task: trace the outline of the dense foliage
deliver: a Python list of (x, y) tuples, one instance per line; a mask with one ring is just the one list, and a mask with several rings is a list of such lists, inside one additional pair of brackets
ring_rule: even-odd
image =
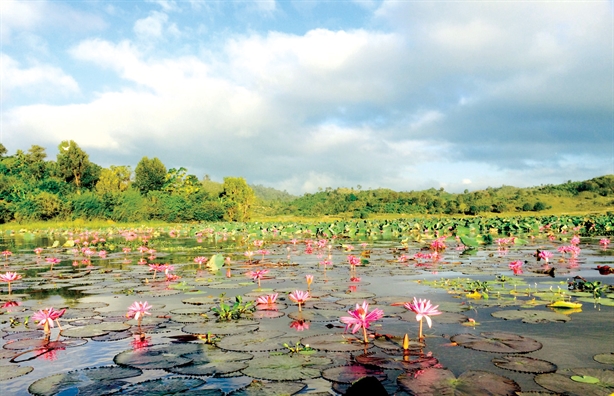
[(614, 175), (608, 175), (584, 181), (528, 188), (518, 188), (507, 186), (457, 194), (446, 192), (443, 188), (421, 191), (399, 192), (387, 189), (366, 190), (349, 188), (325, 188), (316, 193), (295, 197), (286, 192), (259, 185), (251, 186), (241, 177), (226, 177), (223, 183), (214, 182), (207, 176), (200, 180), (183, 168), (168, 170), (158, 158), (141, 158), (134, 171), (128, 166), (112, 166), (104, 168), (90, 161), (88, 155), (73, 141), (62, 141), (55, 161), (48, 159), (43, 147), (34, 144), (27, 152), (19, 150), (11, 156), (0, 143), (0, 223), (48, 220), (99, 219), (126, 222), (157, 220), (170, 222), (219, 221), (223, 220), (237, 222), (249, 221), (255, 213), (261, 217), (286, 215), (316, 217), (330, 215), (348, 218), (367, 218), (373, 214), (420, 215), (476, 215), (489, 212), (512, 214), (520, 212), (539, 212), (550, 209), (560, 212), (591, 211), (604, 212), (614, 204)]

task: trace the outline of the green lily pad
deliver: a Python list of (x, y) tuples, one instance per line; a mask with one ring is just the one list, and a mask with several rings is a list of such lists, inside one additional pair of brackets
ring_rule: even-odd
[(114, 361), (118, 365), (135, 367), (141, 369), (165, 369), (190, 363), (194, 360), (184, 355), (198, 351), (199, 344), (160, 344), (134, 350), (129, 350), (122, 352), (115, 356)]
[(69, 329), (65, 329), (61, 331), (61, 335), (66, 337), (77, 338), (87, 338), (101, 336), (105, 335), (113, 331), (123, 331), (128, 329), (131, 327), (129, 324), (118, 322), (104, 322), (96, 324), (74, 327)]
[(270, 330), (266, 331), (260, 331), (252, 333), (235, 335), (225, 337), (217, 343), (217, 347), (231, 351), (247, 352), (270, 351), (285, 349), (284, 343), (294, 344), (296, 341), (296, 336), (286, 336), (284, 331)]
[(557, 366), (550, 362), (544, 360), (523, 356), (504, 356), (493, 359), (492, 362), (498, 367), (513, 371), (538, 374), (554, 372), (557, 370)]
[(216, 322), (195, 323), (184, 326), (182, 330), (183, 332), (191, 334), (207, 334), (209, 333), (217, 335), (231, 335), (241, 333), (256, 331), (259, 327), (258, 321), (248, 320), (241, 319), (236, 321)]
[(347, 352), (364, 350), (366, 348), (370, 348), (374, 345), (371, 343), (365, 345), (362, 340), (351, 334), (339, 333), (337, 334), (328, 334), (318, 335), (304, 338), (300, 341), (304, 345), (308, 345), (312, 348), (324, 351), (333, 352)]
[(190, 378), (178, 377), (176, 378), (166, 378), (156, 379), (134, 384), (124, 389), (123, 392), (131, 395), (142, 396), (160, 396), (187, 392), (191, 389), (204, 385), (206, 381), (195, 378)]
[[(28, 392), (34, 395), (43, 396), (52, 396), (60, 393), (64, 394), (95, 395), (100, 395), (105, 387), (114, 386), (110, 389), (117, 389), (126, 383), (120, 379), (136, 377), (143, 373), (139, 368), (112, 366), (100, 367), (73, 371), (57, 374), (42, 378), (32, 383), (28, 388)], [(97, 392), (96, 387), (100, 387)]]
[(19, 377), (27, 374), (34, 370), (34, 368), (30, 366), (21, 366), (12, 364), (10, 365), (0, 365), (0, 381), (4, 381)]
[[(541, 386), (549, 390), (560, 393), (587, 396), (608, 396), (614, 392), (614, 370), (610, 370), (590, 368), (577, 368), (573, 369), (566, 369), (560, 370), (555, 373), (540, 374), (535, 377), (535, 382)], [(594, 382), (595, 378), (599, 382)]]
[(524, 323), (536, 324), (540, 323), (557, 322), (565, 323), (572, 319), (566, 315), (548, 311), (532, 310), (507, 310), (505, 311), (497, 311), (492, 313), (491, 315), (496, 318), (501, 318), (507, 320), (516, 320), (520, 319)]
[(411, 395), (430, 396), (446, 395), (463, 396), (509, 396), (514, 395), (520, 390), (520, 386), (512, 380), (486, 371), (467, 371), (456, 378), (452, 372), (448, 370), (434, 368), (430, 368), (413, 373), (403, 373), (397, 379), (399, 386)]
[(293, 395), (303, 390), (306, 386), (305, 384), (298, 382), (269, 382), (267, 383), (259, 381), (252, 381), (247, 387), (230, 393), (229, 396), (264, 396), (287, 395)]
[(499, 332), (484, 332), (478, 335), (467, 333), (459, 334), (451, 337), (451, 341), (456, 343), (464, 347), (482, 351), (500, 353), (526, 353), (535, 351), (542, 348), (542, 344), (534, 339), (509, 333)]
[(198, 351), (184, 356), (192, 359), (192, 362), (186, 365), (165, 369), (168, 371), (176, 374), (189, 375), (220, 375), (235, 372), (245, 368), (249, 365), (246, 361), (252, 359), (253, 355), (247, 353), (224, 351), (211, 345), (203, 345)]
[(604, 353), (602, 354), (598, 354), (593, 357), (594, 360), (601, 363), (608, 364), (614, 364), (614, 353)]
[(288, 313), (288, 317), (295, 320), (303, 320), (313, 322), (319, 322), (334, 321), (338, 320), (342, 316), (347, 315), (347, 312), (340, 310), (314, 309), (305, 309), (300, 312), (296, 311), (289, 314)]
[(354, 364), (352, 365), (341, 366), (327, 369), (322, 372), (322, 377), (332, 382), (345, 383), (352, 383), (360, 379), (369, 376), (375, 376), (379, 381), (383, 381), (387, 379), (386, 373), (382, 369), (371, 368), (361, 365)]
[(394, 369), (408, 371), (428, 368), (433, 367), (439, 364), (439, 362), (436, 358), (422, 354), (404, 356), (400, 358), (381, 357), (363, 354), (356, 356), (356, 362), (365, 365), (378, 367), (384, 369)]
[(249, 367), (243, 370), (244, 374), (254, 378), (275, 381), (293, 381), (320, 377), (322, 367), (331, 363), (331, 360), (327, 358), (302, 355), (278, 355), (259, 359), (251, 362)]

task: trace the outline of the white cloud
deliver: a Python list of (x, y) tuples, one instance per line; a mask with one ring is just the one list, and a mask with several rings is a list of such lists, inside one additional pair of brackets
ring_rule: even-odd
[(60, 69), (56, 67), (48, 65), (36, 65), (26, 68), (20, 67), (19, 63), (6, 54), (0, 54), (0, 61), (2, 65), (0, 69), (0, 78), (3, 83), (3, 89), (5, 93), (19, 89), (23, 91), (22, 93), (29, 92), (31, 94), (44, 92), (63, 95), (79, 92), (79, 87), (76, 81), (70, 76), (66, 74)]
[(162, 36), (164, 26), (168, 20), (168, 15), (164, 13), (153, 11), (150, 16), (142, 19), (137, 20), (134, 25), (134, 31), (139, 37), (143, 39), (158, 38)]

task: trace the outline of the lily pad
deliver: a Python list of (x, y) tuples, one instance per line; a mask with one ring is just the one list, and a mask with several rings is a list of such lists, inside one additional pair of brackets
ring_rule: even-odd
[(8, 380), (22, 376), (27, 374), (31, 372), (34, 368), (30, 366), (22, 366), (11, 364), (13, 365), (0, 365), (0, 381)]
[(292, 381), (301, 380), (319, 377), (323, 366), (330, 364), (331, 360), (327, 358), (301, 355), (278, 355), (259, 359), (251, 362), (249, 367), (243, 370), (244, 374), (254, 378), (276, 381)]
[(124, 389), (123, 392), (132, 395), (141, 396), (161, 396), (186, 392), (193, 388), (201, 386), (205, 384), (204, 380), (193, 378), (175, 377), (177, 378), (164, 378), (146, 381), (132, 385)]
[(87, 338), (100, 336), (105, 335), (113, 331), (123, 331), (129, 329), (130, 325), (124, 323), (118, 322), (101, 322), (103, 323), (82, 326), (74, 327), (69, 329), (65, 329), (61, 331), (61, 335), (66, 337), (79, 338)]
[(336, 334), (328, 334), (318, 335), (304, 338), (300, 341), (305, 345), (308, 345), (312, 348), (324, 351), (333, 352), (347, 352), (364, 350), (366, 348), (370, 348), (374, 345), (371, 343), (365, 345), (361, 339), (359, 339), (351, 334), (340, 333)]
[(512, 380), (486, 371), (467, 371), (456, 378), (452, 372), (448, 370), (434, 368), (430, 368), (413, 373), (404, 373), (399, 376), (397, 381), (401, 388), (411, 395), (420, 396), (436, 396), (440, 395), (469, 396), (511, 396), (516, 394), (520, 390), (520, 386)]
[(594, 360), (601, 363), (608, 364), (614, 364), (614, 353), (604, 353), (602, 354), (598, 354), (593, 357)]
[(459, 334), (451, 337), (451, 341), (456, 343), (464, 347), (482, 351), (498, 353), (526, 353), (535, 351), (542, 348), (542, 344), (534, 339), (510, 333), (498, 332), (484, 332), (478, 335), (467, 333)]
[(252, 359), (253, 355), (246, 353), (224, 351), (213, 346), (207, 345), (203, 345), (198, 352), (188, 354), (184, 357), (192, 358), (192, 362), (186, 365), (165, 369), (168, 371), (176, 374), (189, 375), (220, 375), (235, 372), (245, 368), (249, 365), (246, 361)]
[(366, 354), (356, 356), (356, 362), (364, 365), (375, 366), (384, 369), (395, 369), (408, 371), (429, 368), (439, 365), (439, 361), (434, 357), (421, 354), (404, 356), (401, 358), (379, 357)]
[(221, 348), (232, 351), (246, 352), (271, 351), (284, 349), (284, 343), (295, 343), (296, 337), (292, 336), (284, 336), (286, 333), (282, 331), (272, 330), (268, 330), (266, 331), (260, 331), (252, 333), (235, 335), (225, 337), (216, 345)]
[(362, 365), (353, 364), (353, 365), (340, 366), (327, 369), (322, 372), (322, 377), (330, 381), (340, 383), (352, 383), (360, 379), (369, 376), (375, 376), (379, 381), (383, 381), (387, 379), (387, 375), (383, 370), (374, 368), (369, 368)]
[(187, 333), (192, 334), (207, 334), (209, 333), (217, 335), (231, 335), (241, 333), (256, 331), (259, 327), (258, 322), (251, 320), (236, 320), (238, 321), (216, 322), (195, 323), (184, 326), (182, 330)]
[[(614, 370), (610, 370), (590, 368), (576, 368), (574, 369), (566, 369), (560, 370), (555, 373), (542, 374), (535, 376), (535, 382), (547, 389), (559, 393), (586, 396), (607, 396), (614, 393)], [(598, 379), (596, 383), (594, 379)]]
[(347, 315), (347, 312), (340, 310), (314, 309), (305, 309), (300, 312), (296, 311), (289, 314), (288, 313), (288, 317), (295, 320), (304, 320), (312, 322), (323, 322), (337, 320), (342, 316)]
[(508, 310), (504, 311), (497, 311), (492, 313), (491, 315), (496, 318), (501, 318), (507, 320), (516, 320), (520, 319), (524, 323), (536, 324), (540, 323), (557, 322), (565, 323), (572, 319), (569, 316), (553, 312), (534, 310)]
[[(142, 374), (141, 370), (137, 368), (114, 366), (107, 366), (73, 371), (65, 373), (61, 373), (42, 378), (36, 381), (29, 386), (28, 390), (32, 395), (49, 396), (61, 393), (64, 394), (76, 394), (97, 395), (101, 394), (103, 385), (115, 384), (114, 390), (126, 383), (120, 379), (136, 377)], [(95, 387), (100, 387), (97, 392)]]
[(523, 356), (504, 356), (493, 359), (492, 362), (498, 367), (513, 371), (538, 374), (554, 372), (557, 370), (557, 366), (550, 362), (544, 360)]
[(230, 393), (229, 396), (263, 396), (286, 395), (293, 395), (303, 390), (306, 386), (305, 384), (298, 382), (269, 382), (267, 383), (259, 381), (252, 381), (252, 383), (245, 388)]
[(194, 360), (184, 355), (198, 351), (199, 344), (161, 344), (135, 350), (129, 350), (122, 352), (115, 356), (114, 361), (118, 365), (135, 367), (141, 369), (165, 369), (190, 363)]

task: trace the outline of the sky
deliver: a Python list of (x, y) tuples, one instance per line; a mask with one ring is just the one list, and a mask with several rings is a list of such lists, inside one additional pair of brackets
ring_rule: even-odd
[(145, 156), (158, 158), (169, 168), (186, 167), (189, 173), (221, 182), (225, 176), (242, 176), (251, 184), (261, 184), (299, 195), (327, 187), (382, 188), (404, 191), (442, 188), (453, 193), (507, 185), (524, 187), (583, 180), (614, 173), (614, 15), (611, 1), (536, 1), (262, 0), (258, 1), (140, 0), (95, 1), (4, 0), (0, 2), (1, 141), (11, 154), (38, 145), (45, 147), (49, 159), (55, 159), (61, 141), (74, 140), (98, 166), (135, 165)]

